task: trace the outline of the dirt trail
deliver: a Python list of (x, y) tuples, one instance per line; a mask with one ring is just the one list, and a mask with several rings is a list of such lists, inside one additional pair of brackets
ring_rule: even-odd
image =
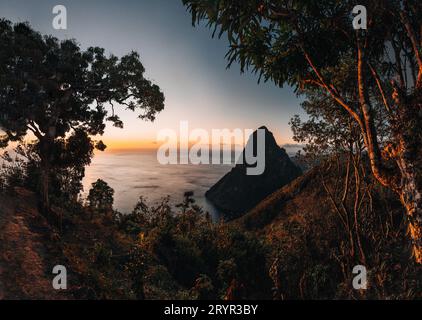
[(64, 294), (53, 289), (52, 284), (53, 275), (51, 270), (60, 258), (59, 250), (51, 244), (55, 243), (49, 239), (51, 232), (45, 220), (38, 212), (34, 194), (22, 189), (16, 189), (14, 196), (0, 195), (0, 299), (61, 299), (65, 298)]

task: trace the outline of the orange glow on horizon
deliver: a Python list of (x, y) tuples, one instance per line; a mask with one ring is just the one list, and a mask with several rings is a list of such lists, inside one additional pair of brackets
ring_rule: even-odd
[[(104, 139), (103, 141), (107, 146), (106, 152), (107, 151), (132, 150), (155, 150), (159, 148), (164, 142), (158, 142), (154, 140), (133, 140), (135, 139), (124, 140)], [(279, 139), (279, 137), (275, 137), (277, 142), (280, 146), (287, 143), (295, 143), (294, 141), (290, 140), (283, 139)], [(190, 145), (197, 143), (190, 140)]]
[(106, 152), (107, 151), (123, 150), (148, 149), (156, 149), (160, 146), (155, 141), (143, 140), (112, 140), (104, 139), (103, 141), (107, 146)]

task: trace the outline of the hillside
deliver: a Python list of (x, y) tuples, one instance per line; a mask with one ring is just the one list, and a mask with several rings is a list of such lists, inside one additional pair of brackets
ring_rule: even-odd
[[(235, 221), (240, 227), (255, 234), (272, 248), (273, 268), (280, 277), (281, 288), (279, 294), (285, 298), (327, 298), (386, 299), (422, 297), (418, 289), (422, 284), (422, 268), (414, 264), (411, 257), (411, 248), (406, 236), (406, 225), (401, 204), (395, 196), (384, 189), (374, 185), (368, 180), (359, 197), (360, 210), (354, 215), (354, 201), (355, 185), (350, 183), (348, 196), (344, 204), (339, 200), (343, 189), (344, 166), (335, 167), (328, 162), (312, 169), (289, 184), (273, 193), (242, 217)], [(369, 290), (359, 292), (351, 288), (353, 266), (364, 264), (371, 275), (371, 285)]]
[(33, 194), (23, 189), (16, 189), (13, 197), (0, 194), (0, 299), (65, 299), (69, 296), (51, 289), (53, 267), (62, 257), (59, 248), (50, 241), (51, 229), (35, 208), (36, 200)]
[[(99, 245), (104, 244), (124, 254), (128, 241), (116, 234), (117, 228), (105, 219), (95, 219), (91, 220), (83, 216), (70, 216), (67, 212), (63, 222), (64, 229), (60, 232), (52, 227), (39, 212), (37, 208), (37, 200), (35, 194), (23, 188), (15, 188), (11, 194), (0, 194), (0, 299), (49, 299), (102, 298), (116, 298), (123, 297), (123, 292), (114, 292), (108, 296), (96, 296), (96, 288), (91, 288), (92, 285), (98, 286), (102, 282), (105, 288), (97, 291), (106, 292), (107, 283), (122, 281), (120, 287), (122, 291), (132, 284), (124, 273), (113, 268), (103, 272), (100, 267), (96, 266), (95, 255)], [(68, 289), (64, 291), (55, 291), (52, 286), (53, 275), (52, 270), (55, 265), (63, 265), (67, 267), (68, 273)], [(63, 214), (63, 209), (53, 208), (56, 213)], [(115, 280), (112, 275), (119, 276)]]
[[(62, 230), (52, 228), (38, 211), (35, 193), (17, 187), (11, 192), (0, 196), (0, 299), (247, 299), (409, 299), (420, 298), (422, 271), (412, 260), (401, 205), (390, 193), (371, 184), (370, 178), (364, 183), (359, 213), (354, 217), (353, 210), (355, 185), (350, 183), (348, 196), (342, 209), (339, 199), (345, 168), (327, 163), (312, 169), (289, 184), (273, 193), (242, 217), (227, 223), (212, 223), (206, 215), (202, 215), (192, 206), (177, 213), (164, 202), (158, 207), (149, 207), (141, 202), (130, 216), (111, 212), (91, 212), (89, 208), (74, 204), (70, 207), (54, 208), (54, 212), (62, 217)], [(68, 268), (69, 290), (59, 292), (52, 289), (52, 268), (60, 263)], [(363, 291), (352, 290), (353, 266), (363, 263), (368, 269), (370, 288)], [(349, 231), (342, 221), (349, 222)]]

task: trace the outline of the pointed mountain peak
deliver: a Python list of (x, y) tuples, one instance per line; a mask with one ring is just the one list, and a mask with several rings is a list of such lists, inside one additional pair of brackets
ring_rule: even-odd
[[(243, 161), (239, 161), (233, 169), (222, 178), (212, 187), (207, 191), (206, 196), (218, 209), (224, 213), (227, 218), (234, 218), (240, 216), (251, 209), (266, 197), (272, 193), (301, 175), (302, 171), (291, 160), (284, 149), (280, 148), (277, 144), (273, 135), (265, 126), (258, 128), (265, 130), (265, 169), (263, 173), (259, 175), (247, 175), (247, 167), (249, 166), (245, 160), (246, 147), (242, 153)], [(258, 129), (249, 138), (247, 144), (253, 144), (254, 150), (254, 154), (256, 154), (259, 141)]]

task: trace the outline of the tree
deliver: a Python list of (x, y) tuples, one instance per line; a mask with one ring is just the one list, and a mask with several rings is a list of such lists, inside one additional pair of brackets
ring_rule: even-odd
[(89, 192), (87, 199), (91, 208), (102, 212), (107, 211), (111, 211), (113, 206), (114, 198), (114, 191), (104, 180), (99, 179), (94, 183), (92, 183), (92, 187)]
[(0, 127), (4, 132), (0, 140), (0, 147), (5, 147), (11, 142), (21, 143), (29, 132), (35, 137), (34, 150), (38, 157), (40, 176), (40, 189), (43, 212), (49, 212), (50, 204), (49, 194), (51, 173), (59, 168), (74, 168), (75, 176), (83, 176), (81, 169), (91, 161), (94, 147), (101, 150), (105, 150), (105, 145), (100, 141), (95, 142), (91, 137), (104, 134), (106, 120), (112, 122), (114, 126), (122, 128), (123, 123), (115, 112), (115, 107), (120, 106), (130, 110), (139, 112), (138, 118), (153, 121), (157, 113), (164, 109), (164, 97), (158, 86), (153, 84), (144, 77), (145, 70), (136, 51), (119, 58), (113, 55), (106, 56), (104, 48), (93, 47), (83, 50), (75, 40), (59, 40), (51, 36), (43, 36), (24, 23), (13, 24), (6, 20), (0, 20)]
[[(422, 5), (421, 1), (391, 0), (338, 1), (334, 0), (247, 0), (243, 1), (205, 0), (182, 0), (192, 14), (193, 24), (200, 23), (204, 20), (220, 35), (227, 34), (230, 46), (227, 56), (229, 63), (239, 62), (242, 71), (250, 69), (266, 81), (270, 80), (281, 86), (286, 83), (293, 86), (298, 90), (319, 90), (332, 99), (333, 107), (343, 109), (359, 128), (370, 162), (372, 173), (379, 183), (391, 189), (399, 196), (407, 214), (414, 256), (417, 263), (422, 263), (422, 183), (421, 175), (422, 99), (422, 31), (419, 24), (422, 19)], [(367, 30), (353, 30), (352, 11), (357, 4), (366, 6), (368, 14)], [(385, 139), (381, 139), (375, 121), (380, 105), (387, 116)], [(338, 77), (342, 70), (348, 70), (347, 77)]]

